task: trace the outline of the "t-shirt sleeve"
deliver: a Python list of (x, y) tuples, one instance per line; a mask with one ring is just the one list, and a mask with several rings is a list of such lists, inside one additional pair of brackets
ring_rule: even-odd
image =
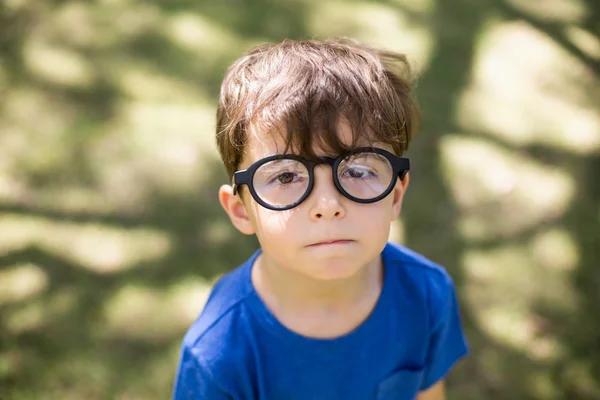
[(462, 329), (458, 304), (454, 285), (450, 277), (444, 271), (443, 278), (433, 285), (430, 291), (430, 299), (434, 321), (432, 333), (430, 337), (424, 378), (420, 390), (425, 390), (446, 376), (455, 363), (468, 353), (468, 345)]
[(181, 357), (175, 381), (172, 400), (194, 400), (198, 399), (215, 400), (231, 400), (232, 398), (218, 386), (208, 368), (203, 365), (188, 347), (184, 345), (182, 350)]

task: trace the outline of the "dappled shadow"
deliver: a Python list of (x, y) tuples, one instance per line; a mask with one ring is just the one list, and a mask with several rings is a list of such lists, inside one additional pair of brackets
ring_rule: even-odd
[[(217, 187), (228, 180), (215, 155), (212, 122), (220, 81), (227, 66), (253, 43), (316, 36), (307, 20), (312, 6), (305, 2), (264, 0), (219, 2), (181, 0), (165, 2), (83, 4), (65, 1), (0, 4), (0, 270), (0, 278), (13, 275), (14, 287), (0, 295), (0, 398), (38, 398), (42, 392), (49, 399), (167, 398), (183, 333), (200, 308), (211, 282), (243, 261), (257, 246), (256, 239), (237, 234), (218, 205)], [(595, 266), (600, 253), (599, 188), (596, 174), (600, 169), (597, 152), (575, 152), (542, 142), (517, 143), (460, 120), (461, 97), (474, 79), (480, 40), (490, 20), (521, 21), (541, 32), (593, 74), (581, 82), (576, 75), (566, 82), (568, 89), (585, 94), (572, 101), (598, 108), (599, 60), (566, 33), (566, 25), (575, 25), (599, 39), (600, 4), (587, 0), (585, 17), (567, 23), (545, 17), (535, 9), (521, 7), (519, 1), (436, 1), (431, 11), (419, 11), (401, 2), (387, 0), (385, 12), (396, 13), (429, 31), (435, 43), (417, 92), (424, 114), (423, 128), (408, 154), (413, 167), (410, 189), (403, 211), (408, 245), (447, 267), (456, 282), (472, 352), (448, 379), (450, 399), (591, 399), (600, 397), (599, 299), (600, 277)], [(471, 294), (480, 281), (465, 267), (470, 254), (528, 245), (542, 232), (566, 228), (578, 251), (568, 285), (575, 294), (574, 306), (534, 296), (531, 307), (534, 340), (550, 338), (558, 343), (556, 352), (535, 358), (530, 350), (492, 334), (485, 320), (487, 298)], [(497, 198), (476, 210), (460, 203), (455, 186), (463, 177), (447, 175), (448, 165), (466, 155), (459, 152), (449, 161), (443, 157), (448, 136), (484, 142), (548, 169), (566, 171), (576, 184), (567, 212), (554, 212), (515, 232), (494, 231), (484, 237), (467, 237), (461, 226), (472, 213), (492, 222), (505, 208)], [(76, 230), (82, 228), (82, 235), (105, 230), (138, 240), (141, 244), (125, 256), (106, 257), (120, 252), (110, 244), (79, 242)], [(487, 291), (496, 293), (500, 307), (511, 302), (495, 282), (484, 282)], [(358, 25), (349, 24), (348, 37), (362, 34)], [(530, 289), (543, 292), (540, 282), (531, 282)], [(544, 268), (531, 275), (544, 282)], [(183, 141), (184, 147), (169, 148), (169, 142)], [(209, 119), (194, 119), (198, 113), (209, 115)], [(194, 123), (181, 124), (190, 116)], [(559, 94), (566, 88), (552, 87)]]
[[(533, 399), (528, 386), (528, 374), (540, 368), (525, 355), (504, 346), (483, 332), (474, 316), (471, 305), (464, 294), (467, 280), (462, 267), (463, 259), (468, 247), (458, 228), (462, 212), (454, 201), (444, 173), (441, 148), (443, 135), (461, 131), (456, 120), (458, 98), (472, 78), (477, 39), (491, 11), (485, 2), (455, 1), (449, 2), (439, 1), (432, 22), (437, 43), (435, 52), (429, 67), (420, 80), (417, 93), (423, 112), (422, 130), (409, 151), (409, 156), (413, 162), (410, 189), (403, 211), (409, 246), (429, 256), (435, 261), (444, 265), (453, 278), (461, 301), (461, 314), (472, 355), (460, 363), (447, 380), (449, 398), (464, 399)], [(496, 359), (492, 367), (489, 362), (492, 358)]]
[[(594, 73), (600, 79), (600, 60), (596, 57), (590, 56), (568, 37), (567, 32), (568, 25), (562, 21), (554, 21), (537, 15), (533, 12), (529, 12), (514, 5), (514, 3), (506, 0), (494, 0), (494, 3), (507, 19), (523, 20), (535, 28), (544, 33), (572, 55), (578, 59)], [(598, 37), (600, 33), (599, 12), (600, 8), (597, 1), (592, 0), (582, 1), (586, 11), (585, 16), (579, 24), (581, 28)]]
[[(0, 202), (0, 222), (21, 219), (34, 226), (23, 241), (11, 244), (0, 253), (0, 273), (13, 273), (30, 264), (43, 277), (41, 289), (22, 295), (16, 285), (0, 298), (0, 398), (37, 398), (42, 392), (46, 398), (166, 398), (172, 382), (178, 347), (184, 331), (202, 305), (203, 298), (191, 293), (205, 290), (219, 275), (231, 270), (257, 248), (256, 239), (235, 234), (217, 200), (217, 188), (228, 180), (214, 154), (212, 124), (193, 129), (207, 138), (193, 152), (200, 175), (188, 179), (184, 190), (173, 190), (141, 173), (131, 186), (117, 185), (128, 206), (120, 208), (106, 191), (106, 172), (96, 156), (104, 151), (122, 151), (123, 139), (107, 139), (116, 126), (122, 125), (123, 107), (140, 99), (147, 104), (161, 104), (162, 98), (143, 98), (144, 94), (124, 86), (120, 66), (139, 68), (179, 81), (214, 104), (225, 67), (247, 47), (241, 40), (276, 40), (304, 34), (300, 8), (278, 2), (234, 2), (223, 7), (213, 2), (160, 2), (126, 6), (83, 5), (64, 1), (43, 4), (0, 5), (1, 75), (0, 122), (8, 127), (0, 138), (8, 149), (24, 137), (34, 146), (40, 135), (54, 135), (53, 148), (22, 148), (21, 153), (4, 154), (14, 163), (4, 166), (9, 186)], [(126, 232), (152, 231), (167, 239), (167, 250), (156, 257), (134, 257), (134, 262), (105, 271), (102, 263), (88, 262), (65, 251), (57, 251), (36, 229), (52, 237), (54, 228), (95, 227)], [(82, 84), (68, 80), (68, 71), (31, 63), (44, 61), (27, 54), (32, 38), (41, 36), (51, 49), (58, 48), (68, 65), (88, 67), (90, 79)], [(201, 29), (205, 20), (215, 25), (236, 43), (232, 48), (220, 48), (221, 37), (208, 37), (184, 47), (168, 35), (170, 18), (181, 16), (193, 29)], [(65, 207), (61, 195), (84, 191), (84, 200), (74, 207)], [(16, 109), (14, 95), (34, 100), (37, 110)], [(120, 40), (102, 42), (112, 24), (123, 33)], [(60, 34), (60, 21), (73, 22), (71, 34)], [(175, 105), (188, 103), (189, 98), (167, 93)], [(181, 290), (186, 289), (187, 299), (199, 301), (182, 309)], [(43, 122), (58, 117), (62, 126), (50, 130)], [(118, 314), (131, 301), (138, 301), (127, 315)], [(135, 187), (145, 188), (136, 202), (126, 199), (135, 196)], [(125, 165), (114, 177), (130, 173), (131, 165)], [(168, 127), (148, 134), (170, 135)], [(130, 18), (131, 26), (123, 26), (119, 18)], [(142, 90), (150, 88), (156, 82), (149, 78)], [(45, 116), (44, 107), (49, 105), (52, 115)], [(5, 231), (5, 241), (15, 232)], [(95, 31), (87, 39), (86, 30)], [(169, 175), (168, 164), (162, 168)]]
[(552, 366), (552, 377), (565, 399), (596, 399), (600, 394), (600, 321), (600, 274), (597, 265), (600, 254), (600, 183), (597, 175), (600, 170), (600, 156), (596, 154), (588, 157), (581, 157), (574, 166), (580, 187), (571, 208), (564, 218), (564, 225), (571, 231), (579, 249), (579, 262), (571, 277), (571, 284), (576, 295), (575, 306), (567, 311), (545, 301), (538, 304), (539, 314), (545, 319), (544, 334), (555, 334), (565, 350)]
[[(600, 354), (598, 338), (600, 334), (597, 315), (600, 311), (600, 280), (595, 267), (600, 247), (600, 228), (598, 224), (598, 190), (596, 173), (600, 170), (597, 158), (568, 152), (546, 144), (516, 145), (496, 136), (472, 131), (457, 121), (458, 100), (472, 79), (475, 48), (485, 24), (499, 12), (509, 21), (515, 19), (525, 21), (548, 36), (595, 74), (596, 80), (571, 82), (571, 88), (585, 93), (583, 104), (598, 104), (598, 90), (588, 90), (590, 83), (597, 87), (599, 77), (599, 60), (589, 56), (567, 38), (564, 24), (548, 22), (532, 13), (528, 13), (507, 2), (499, 1), (485, 2), (454, 1), (438, 3), (431, 22), (437, 41), (435, 54), (419, 83), (418, 96), (424, 112), (423, 129), (408, 154), (414, 160), (410, 188), (403, 211), (409, 245), (445, 265), (455, 280), (462, 302), (462, 314), (471, 348), (471, 354), (451, 375), (448, 382), (450, 399), (528, 399), (539, 398), (590, 399), (600, 397)], [(465, 295), (470, 280), (463, 268), (465, 255), (472, 251), (486, 251), (530, 242), (539, 234), (557, 226), (567, 226), (580, 249), (580, 260), (573, 275), (573, 287), (578, 299), (575, 313), (569, 315), (562, 304), (546, 304), (542, 307), (533, 306), (535, 322), (533, 336), (543, 338), (556, 335), (564, 350), (554, 361), (536, 360), (531, 355), (500, 342), (486, 332), (473, 314), (477, 299)], [(512, 153), (518, 154), (549, 169), (565, 169), (574, 173), (577, 183), (576, 196), (566, 215), (553, 215), (517, 233), (489, 235), (479, 240), (465, 239), (459, 228), (463, 210), (451, 201), (453, 197), (441, 158), (442, 137), (447, 133), (471, 139), (482, 139)], [(588, 2), (588, 12), (579, 26), (598, 36), (598, 3)], [(456, 153), (452, 157), (460, 158), (464, 154)], [(515, 329), (507, 325), (506, 330)]]
[[(256, 241), (251, 237), (226, 236), (215, 239), (207, 237), (211, 224), (216, 222), (227, 223), (216, 199), (217, 188), (224, 180), (224, 174), (211, 165), (218, 173), (195, 191), (177, 197), (159, 192), (153, 193), (151, 203), (146, 205), (143, 213), (134, 217), (126, 215), (108, 214), (62, 213), (57, 211), (6, 205), (0, 205), (1, 212), (63, 222), (68, 221), (80, 224), (96, 223), (122, 228), (145, 227), (168, 232), (174, 245), (164, 257), (128, 266), (126, 271), (107, 274), (96, 272), (83, 265), (34, 244), (0, 255), (0, 270), (15, 265), (32, 264), (42, 267), (47, 277), (48, 283), (42, 292), (17, 303), (0, 304), (0, 314), (10, 319), (0, 320), (0, 324), (17, 323), (19, 319), (28, 317), (21, 310), (38, 308), (38, 313), (49, 312), (48, 316), (39, 315), (31, 326), (14, 333), (14, 327), (2, 326), (0, 340), (8, 355), (19, 359), (16, 370), (0, 379), (1, 386), (11, 393), (35, 393), (39, 391), (63, 392), (87, 393), (86, 383), (64, 382), (65, 372), (57, 373), (69, 357), (93, 358), (99, 373), (106, 377), (98, 391), (90, 394), (92, 398), (112, 398), (135, 384), (144, 389), (144, 378), (138, 373), (138, 367), (161, 358), (179, 339), (184, 326), (166, 331), (171, 333), (130, 338), (101, 334), (102, 321), (106, 320), (106, 302), (117, 295), (124, 286), (138, 286), (159, 292), (195, 276), (205, 278), (207, 282), (236, 266), (256, 249)], [(63, 295), (72, 297), (65, 307), (56, 313), (43, 307), (58, 302)], [(151, 321), (154, 311), (141, 309)], [(161, 325), (159, 317), (154, 322)]]

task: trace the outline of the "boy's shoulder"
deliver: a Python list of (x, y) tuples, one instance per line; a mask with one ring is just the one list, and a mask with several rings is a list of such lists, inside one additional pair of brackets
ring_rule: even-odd
[(418, 280), (424, 280), (430, 283), (438, 285), (447, 285), (452, 284), (452, 279), (444, 267), (427, 258), (423, 255), (402, 245), (388, 242), (382, 253), (384, 262), (388, 267), (401, 269), (402, 273)]
[(429, 321), (433, 324), (430, 328), (434, 329), (443, 319), (446, 312), (454, 301), (455, 291), (453, 279), (444, 267), (420, 254), (402, 245), (388, 242), (383, 252), (383, 258), (386, 268), (395, 269), (393, 274), (396, 278), (393, 283), (400, 286), (399, 290), (403, 290), (409, 293), (412, 298), (413, 302), (422, 302), (427, 309), (429, 316)]
[(220, 278), (213, 287), (209, 297), (200, 315), (189, 328), (183, 340), (183, 347), (189, 350), (193, 353), (200, 350), (206, 363), (210, 365), (212, 361), (218, 361), (227, 349), (236, 348), (245, 340), (244, 334), (248, 316), (244, 304), (247, 298), (254, 292), (250, 280), (250, 273), (251, 267), (259, 252), (257, 252), (244, 263)]
[(236, 319), (239, 317), (238, 312), (244, 301), (252, 292), (252, 287), (249, 281), (249, 276), (251, 265), (257, 254), (255, 254), (243, 264), (221, 277), (214, 285), (202, 312), (189, 329), (184, 338), (183, 344), (188, 347), (194, 348), (201, 339), (210, 339), (206, 337), (208, 332), (215, 331), (219, 337), (226, 333), (221, 327), (231, 328), (231, 324), (237, 323)]

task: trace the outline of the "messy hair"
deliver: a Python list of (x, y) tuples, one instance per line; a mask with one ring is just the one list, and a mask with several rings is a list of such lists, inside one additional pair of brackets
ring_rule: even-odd
[[(356, 146), (357, 142), (372, 144), (377, 142), (391, 145), (398, 156), (406, 150), (418, 127), (420, 116), (418, 107), (412, 96), (413, 80), (408, 62), (404, 55), (377, 50), (346, 39), (329, 40), (288, 40), (275, 44), (266, 44), (253, 48), (235, 62), (228, 70), (222, 83), (217, 114), (217, 143), (220, 154), (230, 178), (242, 161), (245, 146), (250, 132), (279, 132), (285, 139), (285, 153), (291, 149), (307, 159), (315, 159), (315, 148), (339, 155)], [(338, 126), (344, 120), (352, 130), (352, 143), (343, 143), (338, 136)]]

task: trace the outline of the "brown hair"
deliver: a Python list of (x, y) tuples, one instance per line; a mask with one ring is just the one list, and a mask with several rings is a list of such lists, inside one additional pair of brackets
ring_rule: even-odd
[[(217, 114), (217, 141), (220, 155), (231, 178), (242, 160), (245, 143), (251, 129), (271, 131), (282, 127), (286, 145), (285, 152), (292, 148), (307, 159), (315, 158), (315, 146), (339, 154), (355, 146), (358, 140), (390, 144), (397, 155), (401, 155), (407, 148), (417, 129), (420, 117), (418, 107), (412, 96), (412, 79), (408, 62), (404, 55), (376, 50), (346, 39), (322, 40), (288, 40), (275, 44), (265, 44), (252, 49), (240, 58), (228, 69), (222, 84)], [(347, 121), (352, 131), (352, 143), (348, 147), (341, 142), (337, 133), (338, 123), (343, 120)]]

